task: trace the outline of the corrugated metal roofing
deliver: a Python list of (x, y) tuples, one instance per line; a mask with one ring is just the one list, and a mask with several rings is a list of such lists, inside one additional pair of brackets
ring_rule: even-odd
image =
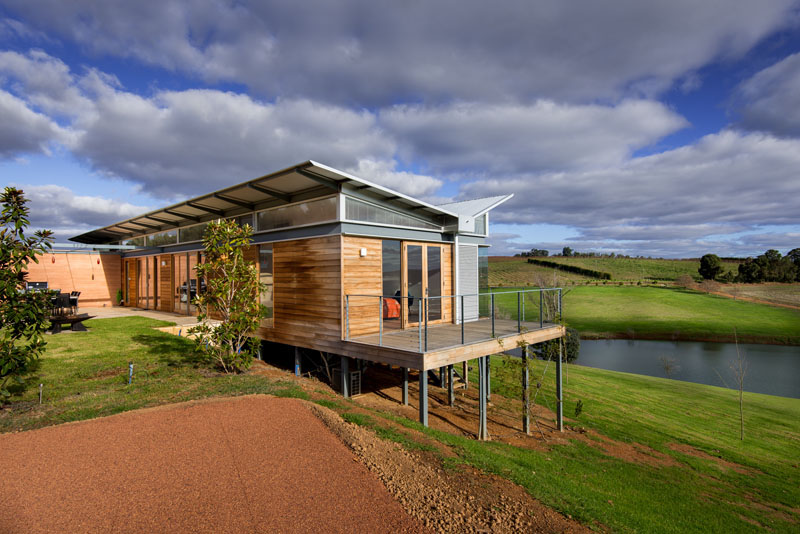
[(460, 216), (475, 217), (479, 216), (493, 209), (513, 197), (513, 193), (509, 195), (505, 195), (481, 198), (457, 202), (438, 205), (438, 207), (455, 213)]

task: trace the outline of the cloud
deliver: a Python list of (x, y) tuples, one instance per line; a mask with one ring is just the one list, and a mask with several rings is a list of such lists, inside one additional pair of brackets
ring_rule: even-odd
[(134, 205), (124, 201), (96, 196), (87, 196), (75, 195), (69, 188), (58, 185), (17, 185), (29, 200), (31, 227), (53, 230), (57, 242), (65, 242), (68, 238), (90, 230), (141, 214), (148, 211), (147, 207)]
[(39, 30), (56, 35), (97, 55), (127, 58), (213, 82), (219, 80), (245, 84), (262, 97), (304, 98), (337, 103), (384, 106), (398, 102), (499, 101), (529, 101), (538, 98), (583, 102), (632, 96), (653, 96), (712, 60), (740, 55), (771, 33), (791, 23), (795, 7), (791, 0), (757, 3), (746, 0), (679, 0), (657, 3), (628, 0), (609, 4), (592, 0), (531, 2), (522, 0), (491, 4), (475, 0), (391, 3), (313, 0), (301, 3), (158, 0), (119, 3), (48, 0), (6, 0), (7, 9)]
[(762, 70), (741, 84), (735, 94), (736, 108), (741, 116), (740, 125), (744, 128), (769, 132), (779, 136), (787, 136), (800, 137), (800, 53), (795, 53), (767, 68)]
[(354, 168), (345, 169), (353, 175), (367, 178), (374, 183), (417, 198), (431, 198), (439, 190), (443, 183), (440, 179), (405, 171), (395, 170), (396, 163), (388, 161), (376, 161), (362, 158)]
[(540, 100), (530, 105), (512, 104), (481, 105), (474, 103), (462, 103), (438, 107), (416, 106), (394, 106), (380, 113), (380, 124), (397, 138), (401, 156), (410, 161), (421, 159), (438, 173), (463, 173), (478, 169), (489, 174), (536, 172), (548, 169), (587, 169), (621, 164), (637, 149), (650, 145), (659, 139), (688, 125), (685, 119), (656, 101), (626, 100), (615, 106), (559, 104), (548, 100)]
[(51, 143), (59, 141), (65, 142), (69, 138), (69, 133), (45, 115), (35, 112), (28, 107), (25, 102), (7, 92), (0, 90), (0, 144), (0, 158), (11, 158), (22, 153), (49, 153)]

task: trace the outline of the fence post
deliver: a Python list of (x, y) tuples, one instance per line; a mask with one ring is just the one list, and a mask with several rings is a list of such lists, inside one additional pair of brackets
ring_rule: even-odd
[(495, 335), (495, 298), (494, 293), (491, 293), (491, 318), (492, 336), (494, 339)]
[(465, 321), (464, 300), (464, 296), (463, 293), (460, 297), (461, 309), (461, 344), (463, 345), (465, 341)]
[(425, 332), (424, 347), (426, 353), (428, 350), (428, 322), (429, 318), (428, 307), (428, 297), (424, 297), (422, 301), (424, 305), (425, 309), (424, 315), (425, 323), (424, 334)]
[(379, 299), (379, 346), (382, 346), (383, 322), (383, 296), (380, 296)]
[(517, 297), (518, 302), (517, 303), (518, 327), (518, 333), (521, 333), (521, 292), (516, 293), (518, 298)]
[(419, 348), (419, 352), (423, 352), (422, 328), (422, 303), (421, 298), (418, 302), (418, 334)]
[(539, 290), (540, 297), (539, 310), (540, 324), (540, 328), (544, 327), (543, 326), (543, 290)]
[(345, 319), (345, 340), (349, 340), (350, 336), (349, 325), (349, 295), (345, 295), (345, 310), (346, 314)]

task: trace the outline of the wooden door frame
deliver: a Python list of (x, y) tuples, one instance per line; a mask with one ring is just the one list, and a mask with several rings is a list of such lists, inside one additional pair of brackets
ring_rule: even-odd
[[(440, 294), (442, 297), (446, 296), (444, 284), (444, 247), (452, 245), (443, 243), (435, 243), (412, 241), (401, 241), (401, 276), (402, 292), (404, 296), (408, 296), (408, 279), (407, 246), (422, 246), (422, 289), (423, 297), (427, 296), (426, 294), (428, 286), (428, 274), (427, 247), (432, 246), (440, 249)], [(417, 319), (413, 320), (409, 317), (407, 303), (406, 302), (401, 305), (402, 329), (418, 327), (419, 323)], [(438, 320), (432, 321), (428, 321), (428, 324), (440, 324), (445, 322), (444, 303), (445, 298), (441, 298), (441, 316)]]

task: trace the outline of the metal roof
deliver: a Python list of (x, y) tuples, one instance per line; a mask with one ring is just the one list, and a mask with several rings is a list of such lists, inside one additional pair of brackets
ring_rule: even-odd
[(481, 198), (444, 204), (439, 205), (438, 207), (455, 213), (461, 216), (472, 217), (480, 216), (503, 203), (513, 197), (513, 194), (505, 195)]
[(306, 200), (341, 191), (343, 185), (348, 184), (360, 191), (376, 196), (401, 209), (409, 209), (435, 216), (459, 217), (457, 213), (446, 208), (430, 204), (319, 163), (310, 160), (264, 176), (146, 213), (70, 238), (74, 242), (90, 244), (108, 243), (127, 239), (137, 235), (168, 230), (225, 217), (242, 215), (254, 211)]

